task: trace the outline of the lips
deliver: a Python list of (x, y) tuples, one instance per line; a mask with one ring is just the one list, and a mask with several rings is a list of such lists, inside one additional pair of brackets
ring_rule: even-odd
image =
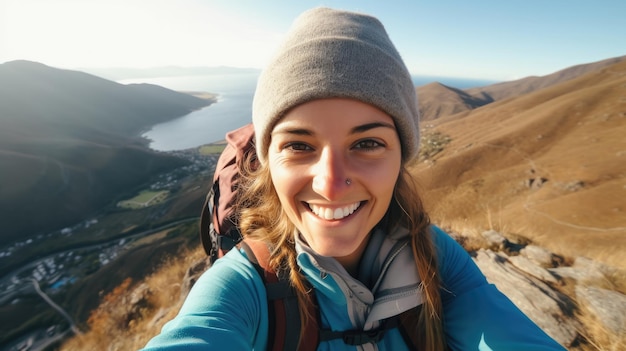
[(330, 220), (338, 220), (346, 217), (353, 213), (359, 208), (361, 204), (360, 202), (358, 202), (342, 207), (326, 207), (314, 204), (308, 204), (309, 207), (314, 214), (323, 219)]

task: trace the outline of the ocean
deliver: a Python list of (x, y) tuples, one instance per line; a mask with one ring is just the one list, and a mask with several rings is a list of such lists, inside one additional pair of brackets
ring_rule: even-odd
[[(168, 151), (188, 149), (223, 140), (226, 133), (250, 122), (251, 116), (252, 101), (258, 73), (241, 73), (219, 74), (132, 79), (117, 81), (122, 84), (139, 83), (147, 83), (159, 85), (177, 91), (198, 91), (214, 93), (218, 94), (218, 102), (206, 107), (175, 119), (154, 126), (146, 132), (142, 136), (150, 140), (150, 148), (160, 151)], [(413, 76), (414, 86), (420, 86), (436, 81), (451, 87), (462, 89), (488, 85), (496, 81), (471, 79), (425, 76)]]

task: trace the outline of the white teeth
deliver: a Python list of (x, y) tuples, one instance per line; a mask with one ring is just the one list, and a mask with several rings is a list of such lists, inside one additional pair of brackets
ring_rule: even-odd
[(346, 217), (351, 214), (360, 206), (360, 201), (355, 203), (341, 208), (331, 209), (333, 208), (325, 208), (319, 205), (309, 204), (309, 208), (319, 217), (328, 220), (333, 220), (331, 219), (337, 220)]
[(344, 217), (343, 210), (344, 209), (338, 208), (334, 211), (334, 217), (332, 218), (342, 218)]
[(328, 209), (323, 210), (323, 217), (326, 219), (333, 219), (333, 211), (331, 209), (327, 208)]

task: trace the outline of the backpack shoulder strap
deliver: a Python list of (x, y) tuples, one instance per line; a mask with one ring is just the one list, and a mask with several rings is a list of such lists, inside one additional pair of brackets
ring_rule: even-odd
[[(425, 341), (426, 336), (424, 330), (419, 327), (419, 316), (424, 305), (419, 305), (411, 309), (404, 312), (399, 315), (399, 330), (406, 344), (413, 350), (422, 350), (426, 348)], [(450, 350), (447, 346), (444, 350)]]
[[(269, 265), (270, 252), (266, 244), (260, 241), (245, 239), (241, 244), (250, 261), (255, 267), (262, 278), (266, 287), (268, 302), (269, 323), (268, 350), (278, 351), (297, 350), (316, 350), (319, 342), (318, 321), (314, 321), (315, 325), (311, 325), (306, 329), (301, 343), (300, 337), (301, 331), (301, 318), (296, 291), (290, 284), (288, 277), (278, 275)], [(312, 316), (319, 318), (316, 306), (312, 304), (306, 308)]]
[(313, 303), (306, 306), (308, 314), (314, 317), (302, 335), (302, 340), (300, 340), (301, 324), (301, 316), (295, 289), (290, 285), (288, 277), (278, 275), (269, 265), (270, 251), (266, 244), (260, 241), (246, 239), (239, 243), (263, 280), (267, 291), (269, 321), (268, 350), (277, 351), (297, 350), (312, 351), (316, 350), (320, 341), (327, 341), (338, 338), (350, 345), (359, 345), (369, 342), (378, 342), (388, 330), (398, 327), (405, 342), (410, 349), (414, 350), (423, 349), (419, 345), (424, 336), (418, 332), (417, 319), (421, 306), (414, 308), (386, 321), (381, 327), (373, 331), (348, 331), (336, 332), (320, 328), (320, 318), (313, 289), (311, 299)]

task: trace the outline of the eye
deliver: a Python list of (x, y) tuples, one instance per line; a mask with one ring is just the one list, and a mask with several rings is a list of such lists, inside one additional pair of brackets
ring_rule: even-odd
[(296, 153), (304, 152), (313, 150), (310, 146), (304, 143), (300, 142), (290, 142), (285, 144), (281, 149)]
[(381, 148), (385, 146), (384, 144), (376, 140), (372, 139), (365, 139), (357, 142), (354, 146), (355, 149), (358, 149), (366, 151), (372, 151)]

